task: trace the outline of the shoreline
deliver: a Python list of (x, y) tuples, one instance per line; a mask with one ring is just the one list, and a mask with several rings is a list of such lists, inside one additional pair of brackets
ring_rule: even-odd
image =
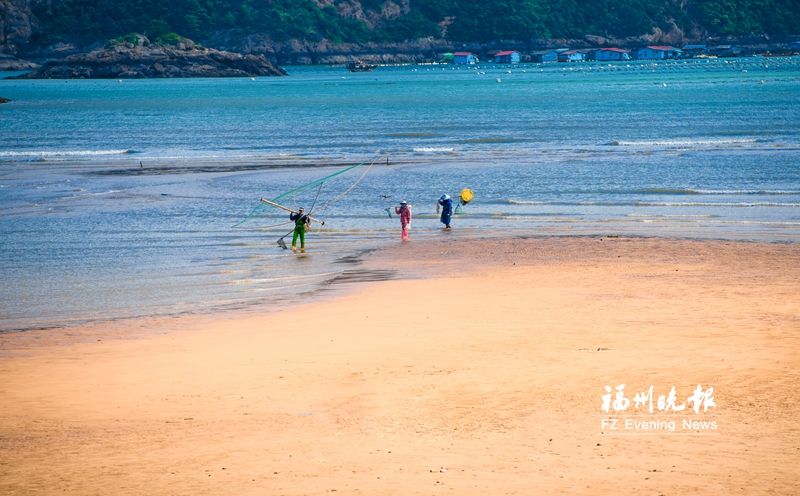
[[(470, 494), (525, 493), (533, 483), (540, 491), (579, 494), (749, 493), (756, 490), (790, 495), (800, 481), (795, 452), (799, 445), (796, 371), (800, 361), (797, 309), (800, 305), (800, 245), (648, 239), (561, 238), (409, 243), (372, 254), (364, 267), (415, 271), (428, 277), (361, 284), (334, 298), (255, 315), (198, 316), (116, 326), (120, 337), (93, 335), (69, 342), (40, 342), (0, 361), (0, 448), (5, 453), (0, 488), (9, 494), (71, 493), (236, 494), (407, 494), (418, 492)], [(682, 403), (696, 386), (713, 387), (716, 405), (708, 411), (657, 411), (645, 418), (656, 430), (626, 429), (627, 419), (642, 425), (642, 411), (602, 412), (602, 388), (625, 383), (628, 398), (652, 385), (659, 396), (675, 387)], [(617, 418), (621, 432), (600, 424), (604, 418)], [(717, 429), (696, 424), (715, 421)]]
[[(390, 239), (376, 240), (377, 245), (344, 254), (332, 263), (343, 265), (336, 275), (315, 283), (313, 289), (301, 291), (282, 298), (225, 304), (196, 303), (192, 309), (152, 314), (116, 315), (91, 318), (70, 317), (63, 321), (37, 327), (0, 329), (0, 356), (7, 352), (6, 348), (19, 334), (44, 335), (55, 332), (84, 334), (87, 329), (123, 326), (128, 327), (150, 322), (174, 321), (196, 318), (236, 318), (241, 316), (269, 314), (306, 303), (292, 303), (292, 298), (308, 299), (316, 303), (325, 303), (342, 296), (358, 292), (363, 284), (378, 281), (428, 279), (442, 275), (431, 259), (426, 262), (419, 257), (421, 253), (430, 253), (428, 248), (417, 249), (422, 244), (436, 243), (455, 245), (457, 250), (472, 242), (510, 244), (535, 240), (551, 244), (577, 240), (644, 241), (690, 243), (728, 243), (752, 245), (796, 245), (799, 241), (779, 240), (749, 240), (718, 238), (605, 234), (540, 234), (508, 233), (504, 236), (497, 232), (479, 233), (473, 230), (465, 235), (453, 232), (459, 238), (443, 240), (434, 238), (439, 230), (431, 229), (422, 234), (416, 233), (416, 246), (414, 238), (408, 243), (393, 243)], [(414, 267), (404, 262), (399, 269), (386, 269), (389, 258), (394, 253), (416, 256)], [(468, 275), (480, 271), (471, 265), (464, 269)], [(503, 265), (484, 259), (479, 262), (488, 266)], [(306, 253), (313, 256), (313, 250)], [(419, 264), (426, 265), (422, 270)]]
[[(93, 317), (72, 316), (58, 322), (46, 323), (32, 327), (0, 329), (0, 355), (2, 355), (4, 344), (12, 339), (5, 337), (23, 333), (75, 332), (87, 327), (98, 327), (119, 325), (124, 326), (129, 323), (170, 320), (195, 317), (202, 318), (271, 313), (285, 307), (293, 307), (301, 303), (292, 304), (290, 300), (296, 298), (309, 298), (315, 302), (325, 302), (342, 295), (357, 291), (360, 284), (373, 281), (392, 280), (423, 279), (433, 277), (435, 272), (406, 267), (402, 270), (391, 270), (387, 273), (380, 274), (384, 269), (377, 260), (385, 262), (387, 257), (381, 254), (386, 251), (394, 253), (406, 244), (393, 243), (393, 238), (374, 240), (375, 245), (367, 248), (359, 248), (336, 259), (333, 263), (343, 265), (336, 275), (314, 283), (313, 289), (306, 289), (281, 298), (258, 300), (221, 305), (216, 302), (195, 303), (193, 308), (162, 313), (127, 315), (122, 314)], [(470, 229), (466, 234), (451, 232), (448, 236), (455, 234), (458, 238), (445, 240), (435, 239), (441, 229), (430, 229), (422, 233), (416, 232), (416, 243), (444, 243), (467, 244), (472, 242), (541, 240), (545, 241), (590, 239), (627, 240), (652, 240), (705, 243), (729, 243), (795, 245), (798, 241), (780, 240), (757, 240), (718, 238), (605, 234), (532, 234), (518, 233), (480, 232), (476, 229)], [(413, 247), (415, 239), (407, 245)], [(379, 271), (377, 276), (370, 271)], [(385, 229), (391, 233), (396, 229)], [(313, 250), (306, 253), (313, 256)]]

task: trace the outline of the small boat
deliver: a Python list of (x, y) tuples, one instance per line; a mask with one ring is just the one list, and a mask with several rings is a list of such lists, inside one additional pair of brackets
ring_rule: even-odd
[(347, 68), (351, 73), (360, 72), (371, 72), (378, 66), (373, 64), (368, 64), (362, 61), (358, 60), (357, 61), (353, 61), (347, 64)]

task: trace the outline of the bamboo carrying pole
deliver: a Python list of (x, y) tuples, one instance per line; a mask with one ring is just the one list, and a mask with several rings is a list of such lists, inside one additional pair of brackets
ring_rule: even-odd
[[(286, 207), (268, 200), (261, 198), (261, 202), (263, 202), (279, 208), (294, 214), (298, 213)], [(325, 225), (324, 221), (319, 220), (309, 216), (307, 216), (309, 220), (320, 223), (320, 225)]]

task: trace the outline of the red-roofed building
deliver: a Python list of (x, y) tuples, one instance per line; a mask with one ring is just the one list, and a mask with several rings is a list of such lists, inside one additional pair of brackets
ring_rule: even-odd
[(457, 65), (470, 64), (475, 64), (479, 62), (478, 57), (474, 54), (470, 52), (455, 52), (453, 55), (453, 63)]
[(594, 60), (601, 61), (619, 61), (630, 60), (630, 51), (618, 48), (601, 48), (593, 51)]
[(495, 63), (520, 63), (520, 56), (519, 52), (515, 51), (502, 51), (494, 54), (494, 59)]
[(647, 47), (633, 50), (632, 55), (633, 59), (640, 60), (649, 60), (647, 59), (658, 60), (675, 59), (680, 58), (682, 54), (682, 50), (669, 46), (649, 46)]

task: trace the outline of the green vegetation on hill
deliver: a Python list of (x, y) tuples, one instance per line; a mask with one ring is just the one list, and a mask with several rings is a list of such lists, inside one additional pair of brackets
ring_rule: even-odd
[[(173, 31), (193, 39), (203, 39), (220, 30), (230, 30), (241, 37), (253, 33), (265, 34), (277, 42), (292, 39), (316, 41), (326, 38), (334, 42), (392, 42), (441, 35), (440, 23), (448, 20), (446, 38), (456, 41), (525, 40), (532, 38), (574, 38), (589, 34), (620, 37), (635, 36), (651, 32), (655, 26), (667, 31), (673, 22), (686, 31), (697, 25), (715, 35), (800, 34), (800, 2), (796, 0), (693, 0), (689, 2), (674, 0), (413, 0), (411, 12), (372, 30), (362, 21), (338, 16), (336, 5), (319, 8), (315, 0), (129, 0), (122, 2), (103, 0), (62, 0), (57, 2), (42, 2), (35, 12), (44, 29), (32, 42), (45, 45), (59, 41), (85, 43), (117, 38), (128, 33), (142, 32), (154, 39)], [(378, 0), (361, 0), (362, 8), (379, 12), (384, 1)]]
[(663, 7), (664, 3), (652, 0), (508, 0), (502, 1), (424, 0), (416, 2), (420, 9), (429, 16), (442, 16), (455, 17), (448, 30), (448, 37), (457, 40), (469, 40), (484, 41), (500, 39), (528, 39), (532, 37), (547, 38), (578, 38), (586, 34), (609, 35), (621, 37), (638, 35), (650, 32), (655, 25), (664, 24)]
[(724, 35), (774, 34), (800, 34), (800, 3), (796, 0), (694, 0), (689, 11), (699, 23), (713, 33)]
[(527, 39), (531, 37), (578, 38), (588, 34), (619, 37), (637, 36), (651, 32), (655, 26), (667, 32), (673, 23), (688, 33), (694, 24), (714, 35), (787, 34), (800, 34), (800, 3), (796, 0), (696, 0), (685, 2), (674, 0), (518, 0), (417, 0), (413, 3), (429, 19), (455, 18), (448, 31), (448, 37), (455, 40), (470, 40)]

